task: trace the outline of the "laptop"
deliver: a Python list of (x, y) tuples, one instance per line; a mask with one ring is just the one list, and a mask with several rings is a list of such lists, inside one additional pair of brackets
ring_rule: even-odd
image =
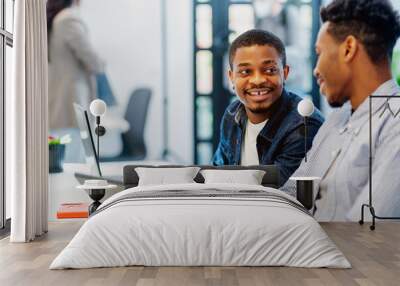
[(102, 179), (106, 180), (110, 183), (118, 185), (123, 186), (123, 178), (122, 174), (118, 176), (108, 176), (101, 170), (101, 166), (97, 154), (96, 150), (88, 113), (83, 107), (75, 103), (74, 102), (74, 107), (76, 118), (80, 132), (80, 136), (82, 143), (86, 159), (86, 163), (91, 167), (92, 173), (90, 174), (75, 172), (75, 176), (82, 185), (86, 179)]

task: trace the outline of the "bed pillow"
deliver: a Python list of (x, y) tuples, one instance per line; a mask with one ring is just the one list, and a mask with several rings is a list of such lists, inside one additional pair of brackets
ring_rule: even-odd
[(138, 167), (134, 169), (138, 175), (139, 179), (138, 186), (157, 185), (174, 184), (195, 183), (194, 179), (201, 168), (197, 167), (189, 167), (167, 168), (154, 168)]
[(266, 172), (262, 170), (226, 170), (207, 169), (199, 172), (204, 178), (204, 183), (234, 183), (239, 184), (258, 185), (262, 185), (262, 180)]

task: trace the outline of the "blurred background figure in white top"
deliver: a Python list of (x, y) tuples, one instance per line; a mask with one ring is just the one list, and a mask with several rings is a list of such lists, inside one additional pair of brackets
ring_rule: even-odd
[(77, 126), (73, 106), (73, 102), (80, 104), (83, 108), (87, 109), (91, 101), (97, 97), (95, 76), (103, 71), (104, 66), (103, 62), (96, 53), (89, 41), (87, 28), (79, 13), (78, 7), (80, 0), (47, 0), (47, 19), (49, 50), (49, 129), (62, 128), (69, 128)]

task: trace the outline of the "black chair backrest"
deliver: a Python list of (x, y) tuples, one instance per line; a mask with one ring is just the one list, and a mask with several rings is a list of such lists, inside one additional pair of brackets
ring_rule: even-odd
[(124, 146), (123, 151), (123, 155), (128, 156), (134, 157), (138, 160), (145, 158), (146, 154), (146, 148), (144, 140), (144, 132), (148, 109), (149, 104), (152, 92), (150, 88), (140, 88), (133, 91), (129, 100), (127, 108), (125, 115), (125, 119), (129, 122), (130, 128), (127, 132), (122, 134), (122, 138)]

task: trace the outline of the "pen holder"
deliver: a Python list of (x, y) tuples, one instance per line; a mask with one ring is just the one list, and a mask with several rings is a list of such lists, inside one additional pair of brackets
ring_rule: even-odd
[(291, 180), (295, 180), (296, 182), (296, 198), (306, 209), (310, 210), (313, 208), (314, 204), (314, 198), (313, 193), (314, 181), (318, 179), (320, 179), (316, 177), (292, 177)]
[(297, 191), (296, 192), (296, 196), (297, 200), (301, 202), (304, 206), (306, 208), (309, 210), (312, 209), (313, 205), (313, 181), (311, 180), (299, 180), (297, 181), (296, 182), (296, 187)]
[(63, 171), (63, 169), (62, 164), (64, 159), (65, 153), (65, 144), (57, 144), (53, 145), (49, 145), (49, 173), (58, 173)]

